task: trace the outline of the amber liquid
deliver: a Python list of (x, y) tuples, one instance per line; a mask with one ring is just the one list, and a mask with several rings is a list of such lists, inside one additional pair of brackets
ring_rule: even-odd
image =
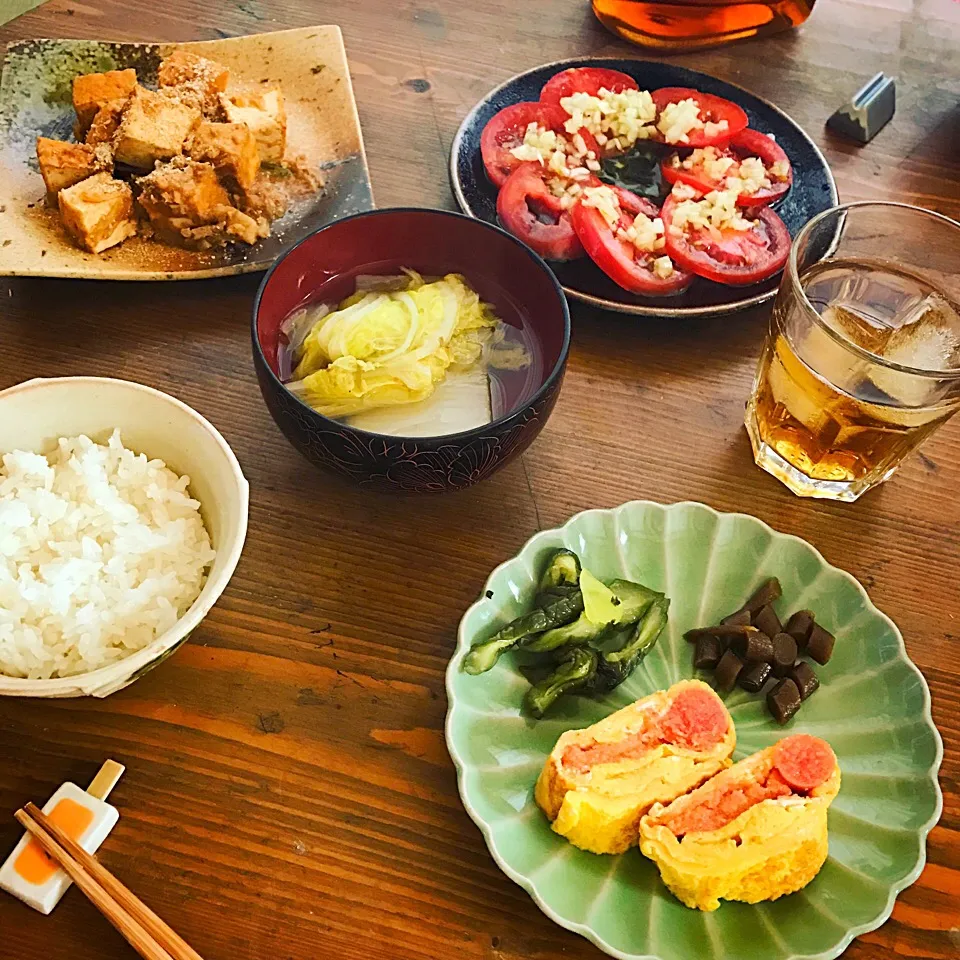
[(808, 18), (816, 0), (766, 0), (762, 2), (737, 2), (733, 0), (665, 0), (658, 2), (643, 0), (593, 0), (593, 10), (600, 21), (612, 32), (634, 43), (663, 51), (696, 49), (757, 36), (765, 36), (798, 26)]
[[(855, 355), (816, 324), (801, 329), (792, 314), (801, 309), (793, 297), (782, 291), (774, 308), (770, 335), (760, 361), (754, 394), (748, 405), (747, 426), (756, 451), (769, 451), (764, 466), (797, 494), (854, 500), (863, 490), (889, 476), (904, 459), (957, 410), (957, 398), (938, 381), (902, 375)], [(892, 268), (879, 269), (870, 261), (834, 260), (813, 267), (800, 280), (811, 303), (835, 303), (840, 300), (894, 324), (860, 321), (848, 314), (843, 329), (865, 349), (883, 356), (899, 337), (901, 352), (908, 343), (908, 358), (916, 360), (933, 349), (930, 369), (955, 368), (960, 349), (960, 308), (912, 274)], [(940, 355), (946, 342), (950, 356)]]
[(926, 439), (953, 412), (940, 409), (903, 409), (869, 402), (844, 393), (813, 372), (795, 353), (784, 336), (780, 335), (766, 347), (754, 403), (757, 424), (764, 441), (793, 467), (813, 480), (847, 483), (886, 473)]

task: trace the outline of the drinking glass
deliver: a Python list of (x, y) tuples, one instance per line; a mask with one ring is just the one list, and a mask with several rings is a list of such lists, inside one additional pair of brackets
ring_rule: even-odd
[(904, 459), (960, 408), (960, 223), (931, 211), (892, 202), (857, 202), (833, 208), (812, 219), (795, 239), (775, 303), (746, 418), (756, 463), (798, 495), (852, 501), (891, 476)]

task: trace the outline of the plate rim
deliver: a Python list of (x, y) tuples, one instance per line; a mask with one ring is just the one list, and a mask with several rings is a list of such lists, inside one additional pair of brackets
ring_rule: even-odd
[(466, 766), (457, 749), (452, 728), (456, 705), (454, 683), (462, 657), (469, 645), (465, 627), (466, 620), (484, 603), (486, 592), (497, 578), (536, 543), (555, 544), (572, 525), (589, 515), (614, 516), (623, 511), (655, 508), (665, 512), (696, 508), (705, 510), (716, 518), (730, 517), (749, 520), (776, 538), (797, 542), (812, 550), (821, 565), (845, 578), (860, 595), (868, 611), (876, 615), (890, 627), (897, 640), (899, 657), (919, 679), (923, 693), (922, 718), (934, 737), (935, 757), (926, 774), (934, 789), (935, 801), (933, 814), (916, 830), (921, 843), (918, 861), (905, 877), (891, 884), (885, 906), (874, 919), (849, 928), (837, 944), (816, 954), (791, 954), (783, 960), (834, 960), (841, 955), (855, 938), (879, 928), (890, 918), (898, 895), (918, 879), (926, 865), (928, 835), (939, 821), (943, 811), (943, 796), (938, 777), (943, 758), (943, 740), (932, 715), (930, 690), (925, 677), (908, 654), (902, 634), (894, 621), (874, 604), (862, 584), (849, 572), (830, 563), (817, 548), (801, 537), (780, 531), (753, 515), (735, 511), (721, 511), (699, 501), (684, 500), (666, 504), (639, 498), (610, 508), (589, 508), (573, 514), (562, 525), (540, 530), (527, 539), (514, 555), (494, 567), (485, 581), (479, 598), (467, 608), (459, 622), (456, 645), (445, 671), (445, 686), (447, 709), (444, 726), (445, 744), (456, 769), (458, 792), (464, 809), (480, 830), (489, 852), (502, 872), (526, 891), (542, 912), (558, 925), (582, 936), (606, 953), (621, 960), (662, 960), (662, 954), (625, 953), (609, 944), (589, 925), (564, 918), (545, 902), (530, 879), (507, 864), (498, 851), (491, 827), (472, 805), (465, 788)]
[[(466, 130), (482, 106), (492, 98), (513, 83), (547, 67), (556, 66), (561, 70), (588, 62), (622, 63), (628, 61), (639, 64), (666, 65), (661, 61), (628, 57), (599, 56), (595, 57), (571, 57), (548, 62), (517, 73), (490, 90), (472, 106), (460, 124), (451, 145), (448, 161), (448, 174), (452, 193), (462, 212), (478, 219), (464, 194), (457, 170), (457, 162)], [(716, 307), (663, 307), (624, 303), (596, 296), (561, 284), (566, 296), (599, 308), (629, 315), (677, 319), (692, 319), (731, 315), (764, 303), (774, 298), (777, 292), (776, 288), (769, 291)], [(789, 114), (772, 102), (737, 83), (701, 71), (685, 68), (692, 72), (718, 80), (761, 102), (788, 122), (806, 142), (823, 165), (829, 180), (831, 206), (838, 206), (839, 198), (835, 177), (826, 157), (811, 137)]]
[[(351, 116), (356, 129), (359, 148), (357, 152), (331, 164), (321, 161), (320, 168), (325, 174), (359, 160), (370, 199), (370, 210), (377, 209), (364, 138), (343, 31), (338, 23), (325, 23), (221, 37), (210, 37), (198, 40), (129, 40), (104, 37), (26, 37), (11, 41), (5, 46), (0, 64), (0, 76), (4, 74), (10, 54), (32, 44), (55, 44), (70, 42), (113, 45), (131, 48), (155, 47), (159, 50), (197, 47), (209, 44), (238, 43), (257, 37), (270, 37), (324, 30), (329, 36), (336, 38), (343, 61)], [(0, 267), (0, 277), (66, 279), (129, 282), (166, 282), (223, 278), (264, 272), (289, 250), (289, 246), (272, 258), (246, 261), (232, 264), (187, 270), (141, 270), (123, 268), (105, 276), (94, 273), (79, 266), (50, 270), (40, 269), (35, 263), (22, 269)]]

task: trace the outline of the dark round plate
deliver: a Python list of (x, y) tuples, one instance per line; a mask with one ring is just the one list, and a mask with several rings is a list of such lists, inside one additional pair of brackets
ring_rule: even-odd
[[(460, 208), (466, 213), (496, 225), (496, 188), (487, 180), (480, 154), (480, 135), (487, 121), (503, 107), (522, 101), (536, 101), (545, 82), (556, 73), (571, 66), (601, 66), (623, 71), (636, 79), (641, 88), (654, 89), (666, 86), (691, 87), (735, 101), (746, 111), (752, 128), (773, 135), (792, 161), (795, 182), (786, 196), (775, 208), (793, 237), (814, 216), (838, 203), (835, 181), (822, 153), (797, 123), (775, 106), (741, 88), (705, 74), (675, 65), (636, 59), (592, 58), (557, 61), (517, 75), (492, 91), (473, 108), (462, 123), (452, 145), (450, 163), (451, 186)], [(577, 261), (550, 264), (568, 296), (604, 308), (631, 314), (680, 318), (733, 313), (773, 298), (779, 283), (779, 274), (747, 287), (729, 287), (698, 278), (681, 294), (660, 298), (642, 297), (627, 292), (608, 279), (587, 257)]]

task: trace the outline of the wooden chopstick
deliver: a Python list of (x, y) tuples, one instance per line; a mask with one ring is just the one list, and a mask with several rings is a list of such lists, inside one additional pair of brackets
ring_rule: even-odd
[(52, 822), (31, 802), (15, 814), (17, 820), (34, 836), (43, 848), (64, 870), (88, 898), (146, 960), (202, 960), (199, 954), (100, 863)]

